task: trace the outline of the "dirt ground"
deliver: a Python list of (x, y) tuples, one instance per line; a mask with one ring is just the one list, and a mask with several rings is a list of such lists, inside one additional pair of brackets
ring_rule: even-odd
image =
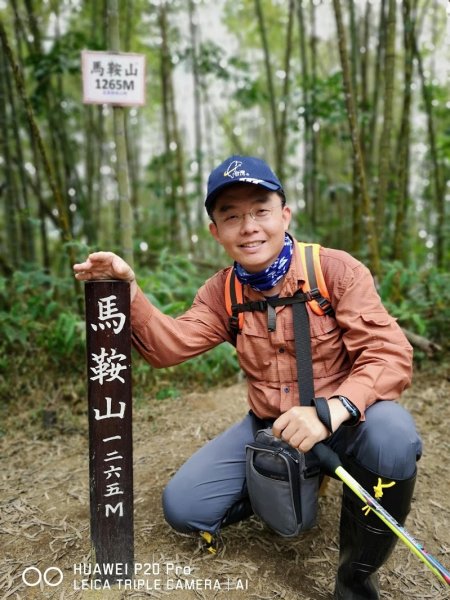
[[(312, 600), (331, 599), (338, 556), (337, 532), (341, 485), (333, 480), (320, 501), (319, 525), (294, 540), (287, 540), (274, 534), (255, 518), (223, 530), (224, 547), (216, 557), (201, 550), (196, 539), (174, 533), (164, 522), (160, 501), (162, 489), (171, 475), (195, 449), (245, 414), (245, 384), (237, 383), (230, 387), (158, 402), (150, 399), (147, 406), (134, 410), (135, 512), (135, 561), (147, 564), (147, 576), (137, 576), (137, 584), (146, 589), (87, 590), (88, 578), (74, 572), (74, 565), (88, 564), (90, 559), (87, 420), (83, 406), (69, 423), (58, 423), (53, 430), (24, 420), (0, 439), (0, 596), (4, 599), (112, 599), (138, 598), (211, 599)], [(425, 443), (411, 514), (406, 527), (443, 564), (450, 568), (450, 541), (448, 531), (450, 511), (450, 486), (446, 466), (450, 460), (448, 425), (450, 418), (450, 381), (446, 374), (418, 373), (413, 386), (404, 396), (403, 402), (413, 414)], [(382, 597), (386, 599), (443, 599), (450, 597), (437, 578), (400, 542), (394, 554), (381, 572)], [(28, 567), (38, 567), (42, 572), (51, 567), (60, 568), (63, 581), (56, 585), (61, 577), (54, 569), (49, 571), (50, 585), (25, 586), (22, 575)], [(28, 570), (25, 578), (30, 584), (36, 582), (36, 572)], [(196, 589), (188, 589), (194, 579)]]

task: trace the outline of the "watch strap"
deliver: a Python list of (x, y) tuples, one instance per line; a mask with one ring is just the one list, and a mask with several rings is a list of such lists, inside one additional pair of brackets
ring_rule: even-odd
[(350, 419), (343, 422), (343, 426), (353, 426), (359, 423), (361, 418), (361, 414), (358, 408), (345, 396), (341, 395), (333, 396), (333, 398), (338, 398), (350, 415), (351, 417)]

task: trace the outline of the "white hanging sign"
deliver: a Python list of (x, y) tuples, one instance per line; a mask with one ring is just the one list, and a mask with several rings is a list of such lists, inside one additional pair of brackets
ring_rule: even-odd
[(83, 50), (82, 57), (83, 103), (88, 104), (112, 104), (120, 106), (141, 106), (145, 104), (145, 55), (130, 53), (119, 53)]

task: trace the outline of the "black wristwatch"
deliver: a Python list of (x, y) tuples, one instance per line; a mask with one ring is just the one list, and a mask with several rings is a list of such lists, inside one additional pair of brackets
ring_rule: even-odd
[(343, 426), (353, 426), (360, 422), (361, 414), (359, 410), (347, 397), (340, 395), (332, 397), (339, 399), (350, 415), (351, 417), (350, 419), (343, 422)]

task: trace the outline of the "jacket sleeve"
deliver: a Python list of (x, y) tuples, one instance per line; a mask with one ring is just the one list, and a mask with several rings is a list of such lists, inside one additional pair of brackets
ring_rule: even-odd
[(132, 344), (148, 363), (157, 368), (172, 366), (198, 355), (212, 348), (225, 341), (231, 341), (227, 325), (228, 319), (224, 306), (224, 278), (222, 270), (204, 284), (198, 292), (190, 309), (181, 316), (174, 318), (164, 314), (151, 303), (140, 288), (131, 305)]
[(377, 292), (370, 271), (363, 265), (345, 253), (339, 252), (347, 257), (343, 274), (333, 286), (332, 298), (335, 309), (337, 322), (343, 333), (343, 341), (349, 356), (352, 367), (348, 376), (338, 387), (332, 395), (342, 395), (347, 397), (359, 408), (363, 419), (365, 410), (378, 399), (389, 400), (398, 398), (405, 388), (410, 385), (412, 377), (412, 348), (396, 321), (385, 309)]

